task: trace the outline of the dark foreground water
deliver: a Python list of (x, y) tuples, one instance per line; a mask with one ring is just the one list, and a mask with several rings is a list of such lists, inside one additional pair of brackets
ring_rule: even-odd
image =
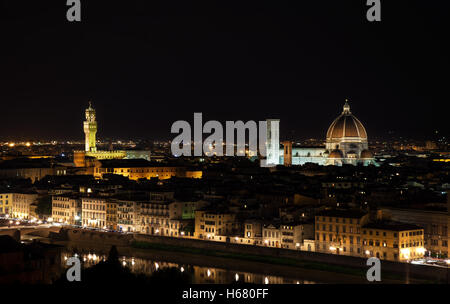
[[(189, 264), (184, 264), (144, 258), (138, 258), (131, 256), (120, 256), (120, 262), (125, 266), (129, 268), (133, 273), (150, 275), (159, 269), (170, 267), (176, 267), (181, 271), (190, 274), (194, 283), (211, 283), (218, 284), (241, 283), (272, 284), (314, 284), (316, 282), (272, 275), (269, 273), (255, 273), (235, 271), (228, 269), (201, 266)], [(63, 270), (67, 268), (66, 263), (67, 259), (73, 256), (77, 256), (82, 262), (83, 267), (90, 267), (102, 261), (106, 260), (108, 254), (93, 250), (74, 250), (66, 249), (62, 251), (61, 261)]]

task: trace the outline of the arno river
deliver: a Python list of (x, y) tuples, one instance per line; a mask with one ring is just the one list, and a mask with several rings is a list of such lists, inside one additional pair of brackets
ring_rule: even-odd
[[(227, 269), (169, 262), (147, 258), (139, 258), (131, 256), (120, 256), (120, 262), (125, 266), (130, 268), (133, 273), (141, 273), (150, 275), (159, 269), (170, 267), (175, 267), (182, 271), (191, 275), (193, 283), (213, 283), (217, 284), (226, 283), (246, 283), (269, 284), (314, 284), (315, 282), (293, 278), (289, 278), (272, 275), (269, 273), (253, 273)], [(76, 255), (82, 262), (83, 267), (89, 267), (107, 259), (107, 252), (81, 249), (66, 249), (62, 251), (61, 261), (63, 270), (67, 268), (66, 261), (68, 258)]]

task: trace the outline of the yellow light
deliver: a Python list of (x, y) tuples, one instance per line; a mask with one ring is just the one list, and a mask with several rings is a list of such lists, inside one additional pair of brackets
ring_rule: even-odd
[(14, 147), (16, 145), (13, 143), (9, 143), (8, 147), (9, 146), (10, 147)]
[(401, 254), (403, 254), (403, 256), (407, 259), (409, 259), (410, 253), (410, 249), (406, 248), (400, 250)]
[(366, 255), (370, 255), (370, 251), (368, 250), (366, 250), (365, 253)]
[(27, 147), (30, 147), (31, 145), (28, 141), (26, 144)]
[(420, 254), (424, 254), (426, 250), (424, 247), (420, 247), (416, 249), (416, 252)]
[(331, 246), (328, 248), (332, 251), (335, 251), (336, 249), (336, 247), (332, 246)]

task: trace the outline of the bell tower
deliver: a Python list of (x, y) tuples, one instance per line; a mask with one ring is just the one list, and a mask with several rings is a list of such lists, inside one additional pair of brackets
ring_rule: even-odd
[(89, 102), (89, 106), (85, 111), (84, 131), (85, 135), (85, 151), (88, 152), (96, 152), (96, 135), (97, 129), (96, 114), (95, 109), (92, 108), (91, 102)]

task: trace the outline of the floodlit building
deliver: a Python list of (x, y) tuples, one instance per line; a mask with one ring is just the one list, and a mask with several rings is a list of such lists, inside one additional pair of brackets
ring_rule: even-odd
[(273, 247), (289, 249), (295, 249), (300, 250), (305, 238), (313, 238), (314, 233), (312, 224), (309, 224), (297, 222), (282, 222), (278, 223), (272, 223), (266, 224), (262, 226), (262, 245), (269, 247)]
[(12, 206), (11, 199), (12, 199), (10, 195), (12, 194), (8, 193), (3, 193), (1, 194), (0, 195), (0, 214), (5, 215), (10, 215), (11, 211), (11, 204)]
[(416, 225), (392, 221), (382, 217), (382, 212), (377, 212), (377, 220), (370, 220), (369, 214), (358, 210), (326, 210), (315, 216), (315, 235), (316, 244), (315, 248), (317, 252), (363, 257), (375, 257), (386, 260), (397, 261), (406, 261), (423, 257), (425, 252), (424, 243), (424, 235), (423, 228)]
[(237, 229), (236, 214), (225, 211), (215, 211), (209, 208), (202, 210), (195, 210), (195, 232), (194, 234), (195, 238), (215, 240), (217, 238), (221, 240), (231, 236), (236, 232)]
[(82, 225), (85, 227), (100, 228), (105, 229), (107, 228), (106, 224), (106, 220), (107, 200), (103, 198), (99, 198), (83, 197), (82, 200)]
[(81, 225), (81, 214), (82, 210), (81, 205), (81, 199), (76, 196), (58, 195), (60, 196), (52, 196), (52, 218), (54, 222), (58, 223), (62, 223), (72, 225)]
[(133, 180), (157, 178), (160, 179), (168, 179), (172, 177), (202, 178), (202, 171), (195, 169), (188, 169), (184, 167), (167, 165), (159, 163), (151, 162), (141, 159), (123, 159), (121, 160), (102, 160), (96, 161), (94, 171), (94, 177), (98, 178), (102, 178), (104, 174), (114, 174), (121, 175)]
[(36, 202), (38, 195), (37, 193), (27, 193), (15, 192), (13, 193), (0, 193), (0, 214), (7, 214), (13, 218), (26, 219), (30, 219), (31, 209), (31, 205)]
[(435, 256), (445, 258), (450, 256), (449, 248), (448, 244), (449, 240), (449, 217), (448, 212), (440, 211), (421, 210), (411, 209), (383, 208), (383, 212), (390, 214), (391, 218), (394, 220), (418, 225), (424, 228), (424, 246), (427, 251), (426, 256)]
[(397, 222), (385, 221), (379, 221), (364, 225), (362, 229), (362, 248), (366, 257), (376, 257), (383, 260), (400, 261), (406, 261), (414, 259), (419, 259), (424, 257), (425, 250), (424, 245), (424, 229), (416, 225)]

